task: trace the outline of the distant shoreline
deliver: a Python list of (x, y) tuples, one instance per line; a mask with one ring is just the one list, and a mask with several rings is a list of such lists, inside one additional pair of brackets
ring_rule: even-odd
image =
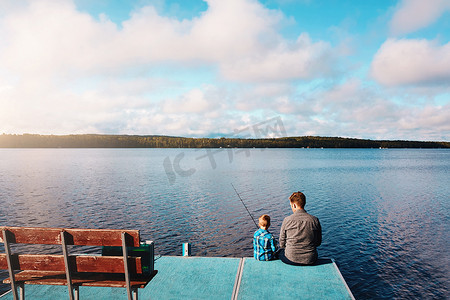
[(450, 148), (450, 142), (440, 141), (418, 141), (396, 140), (375, 140), (350, 138), (310, 136), (248, 139), (242, 138), (193, 138), (166, 136), (150, 135), (116, 135), (94, 134), (64, 135), (49, 135), (27, 134), (18, 135), (12, 134), (2, 134), (0, 137), (0, 148)]

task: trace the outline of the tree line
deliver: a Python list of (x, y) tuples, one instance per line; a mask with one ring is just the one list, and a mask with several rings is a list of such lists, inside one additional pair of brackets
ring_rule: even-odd
[(450, 148), (450, 143), (442, 141), (416, 141), (394, 140), (376, 140), (334, 137), (307, 136), (295, 137), (269, 138), (254, 139), (234, 138), (194, 138), (148, 135), (150, 136), (134, 135), (107, 135), (91, 134), (69, 135), (49, 135), (27, 134), (18, 135), (12, 134), (2, 134), (0, 137), (0, 148), (222, 148), (230, 147), (235, 148), (339, 148)]

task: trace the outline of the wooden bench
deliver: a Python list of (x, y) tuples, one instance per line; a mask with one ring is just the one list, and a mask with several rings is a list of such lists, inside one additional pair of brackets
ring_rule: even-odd
[[(2, 282), (11, 284), (14, 300), (24, 299), (24, 284), (55, 285), (68, 285), (70, 300), (79, 299), (79, 286), (116, 287), (127, 288), (128, 299), (138, 299), (138, 288), (144, 288), (157, 273), (153, 268), (154, 256), (153, 242), (148, 243), (149, 265), (144, 266), (142, 257), (128, 255), (130, 247), (140, 247), (139, 230), (74, 229), (53, 228), (7, 227), (0, 227), (1, 233), (0, 241), (4, 243), (6, 253), (0, 253), (0, 269), (8, 269), (9, 277)], [(11, 246), (13, 244), (36, 244), (61, 245), (63, 255), (37, 254), (11, 254)], [(121, 256), (71, 255), (68, 250), (68, 245), (87, 246), (119, 246), (122, 250)]]

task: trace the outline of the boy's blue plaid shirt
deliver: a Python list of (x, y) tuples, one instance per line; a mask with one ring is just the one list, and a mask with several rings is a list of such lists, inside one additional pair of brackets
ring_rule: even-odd
[(277, 243), (272, 234), (266, 230), (260, 229), (255, 232), (253, 239), (254, 254), (254, 258), (261, 261), (266, 261), (270, 260), (274, 258), (274, 254), (277, 249)]

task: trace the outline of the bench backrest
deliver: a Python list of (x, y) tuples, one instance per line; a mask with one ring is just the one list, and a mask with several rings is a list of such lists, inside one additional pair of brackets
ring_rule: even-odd
[[(8, 239), (10, 243), (32, 244), (40, 244), (61, 245), (61, 232), (66, 232), (66, 241), (67, 245), (94, 246), (122, 246), (122, 239), (121, 235), (124, 231), (127, 235), (126, 246), (139, 247), (140, 243), (139, 230), (120, 230), (98, 229), (76, 229), (54, 228), (22, 227), (0, 227), (0, 231), (6, 230)], [(4, 243), (3, 236), (0, 236), (0, 242)]]
[[(61, 233), (64, 232), (66, 245), (93, 246), (122, 246), (122, 233), (125, 233), (126, 246), (131, 247), (139, 247), (140, 243), (139, 234), (139, 230), (117, 230), (95, 229), (75, 229), (53, 228), (11, 227), (0, 227), (1, 233), (5, 230), (8, 243), (62, 245), (62, 237)], [(72, 255), (67, 257), (70, 270), (74, 272), (122, 273), (124, 273), (124, 261), (122, 256), (106, 256)], [(64, 255), (26, 254), (11, 254), (11, 262), (13, 270), (65, 271), (65, 264)], [(142, 268), (141, 257), (128, 257), (128, 269), (131, 274), (142, 274)], [(6, 253), (0, 253), (0, 269), (8, 269)], [(0, 234), (0, 242), (5, 242), (3, 235), (4, 234)]]

